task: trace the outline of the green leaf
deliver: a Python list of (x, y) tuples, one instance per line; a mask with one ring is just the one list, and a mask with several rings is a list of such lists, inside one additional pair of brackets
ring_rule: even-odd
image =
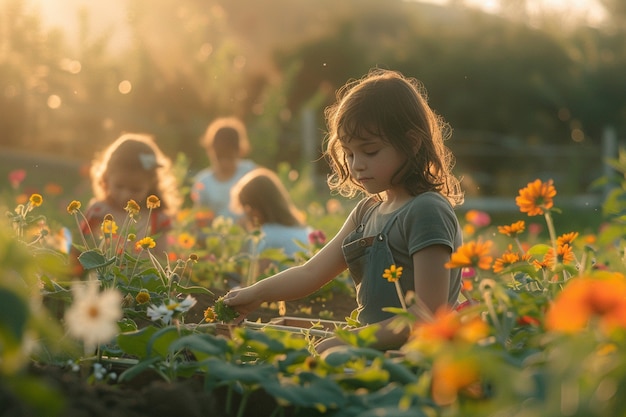
[(77, 257), (79, 261), (83, 267), (88, 270), (107, 266), (115, 262), (116, 258), (114, 257), (108, 260), (106, 258), (100, 251), (96, 250), (89, 250), (82, 253)]
[(240, 365), (224, 361), (222, 358), (215, 358), (213, 357), (198, 363), (208, 368), (207, 377), (213, 381), (226, 382), (237, 382), (246, 385), (260, 385), (264, 386), (272, 380), (276, 380), (277, 374), (276, 368), (270, 364)]
[(185, 336), (172, 343), (169, 350), (176, 351), (184, 349), (189, 349), (194, 355), (197, 360), (201, 361), (209, 357), (223, 357), (228, 353), (232, 353), (232, 350), (227, 339), (208, 334), (192, 334), (194, 335)]
[(337, 367), (343, 366), (347, 363), (355, 360), (364, 359), (370, 360), (377, 358), (381, 358), (385, 355), (380, 351), (375, 349), (363, 347), (361, 348), (349, 347), (341, 348), (333, 351), (326, 356), (325, 360), (330, 366)]
[(183, 294), (195, 294), (214, 295), (214, 293), (212, 292), (207, 288), (199, 286), (192, 286), (188, 287), (179, 285), (181, 284), (175, 283), (174, 288), (173, 290), (178, 293)]
[(29, 315), (29, 310), (25, 301), (13, 292), (3, 288), (0, 288), (0, 334), (4, 334), (8, 336), (8, 340), (11, 340), (19, 344), (22, 338)]
[(321, 410), (341, 408), (346, 404), (346, 398), (342, 389), (336, 382), (331, 379), (325, 378), (312, 373), (303, 373), (297, 375), (301, 385), (291, 384), (281, 384), (274, 380), (268, 381), (263, 384), (263, 388), (274, 397), (282, 399), (293, 405), (301, 407), (322, 409)]
[(170, 326), (160, 329), (153, 326), (148, 327), (132, 332), (122, 333), (117, 336), (117, 343), (124, 352), (137, 358), (142, 359), (154, 356), (165, 358), (169, 351), (169, 347), (179, 336), (178, 329), (174, 326)]

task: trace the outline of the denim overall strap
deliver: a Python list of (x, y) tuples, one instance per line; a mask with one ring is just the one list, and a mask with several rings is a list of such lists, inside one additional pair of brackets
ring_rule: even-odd
[[(360, 323), (367, 324), (378, 322), (393, 316), (393, 314), (381, 310), (387, 307), (402, 307), (396, 291), (395, 283), (389, 282), (383, 277), (384, 270), (388, 268), (395, 263), (394, 259), (388, 244), (388, 233), (393, 224), (403, 210), (400, 210), (387, 222), (380, 233), (374, 236), (362, 237), (364, 227), (359, 226), (353, 235), (354, 239), (343, 247), (344, 253), (352, 277), (354, 281), (357, 295), (357, 303), (358, 319)], [(356, 231), (360, 231), (360, 235)]]

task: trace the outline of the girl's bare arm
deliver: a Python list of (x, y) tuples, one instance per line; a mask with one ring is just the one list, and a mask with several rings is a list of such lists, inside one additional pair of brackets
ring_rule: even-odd
[[(425, 316), (432, 315), (441, 307), (447, 305), (450, 280), (450, 271), (443, 265), (450, 260), (450, 248), (443, 245), (433, 245), (416, 252), (413, 256), (415, 288), (421, 302), (411, 306), (407, 309), (420, 321)], [(393, 317), (372, 325), (379, 326), (376, 336), (376, 343), (370, 347), (382, 350), (393, 349), (397, 348), (407, 341), (410, 329), (406, 328), (399, 332), (390, 325), (394, 319)], [(323, 354), (328, 349), (345, 344), (334, 336), (320, 342), (316, 347), (317, 352)], [(358, 333), (363, 327), (351, 330)]]
[(283, 301), (288, 301), (302, 298), (314, 292), (330, 281), (347, 268), (341, 247), (344, 239), (356, 226), (350, 215), (340, 230), (324, 247), (303, 265), (292, 267), (275, 275), (264, 279), (248, 287), (230, 291), (225, 297), (225, 304), (230, 306), (237, 310), (240, 314), (238, 321), (243, 320), (247, 314), (256, 309), (264, 302)]

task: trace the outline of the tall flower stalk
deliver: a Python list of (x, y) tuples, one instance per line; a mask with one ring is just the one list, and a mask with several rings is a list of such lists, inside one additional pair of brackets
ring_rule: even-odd
[(81, 203), (76, 200), (72, 200), (67, 207), (67, 211), (69, 214), (74, 216), (77, 227), (85, 249), (89, 249), (89, 245), (87, 243), (85, 235), (83, 232), (83, 228), (81, 225), (81, 220), (79, 219), (79, 215), (82, 220), (82, 222), (89, 231), (93, 247), (94, 249), (98, 246), (95, 240), (95, 238), (89, 222), (84, 214), (81, 210)]

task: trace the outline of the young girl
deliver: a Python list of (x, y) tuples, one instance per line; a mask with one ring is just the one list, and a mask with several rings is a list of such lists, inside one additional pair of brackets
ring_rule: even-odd
[[(105, 216), (110, 214), (117, 225), (121, 226), (128, 214), (125, 209), (129, 200), (133, 200), (141, 207), (129, 232), (135, 233), (138, 239), (148, 236), (152, 237), (156, 243), (155, 250), (161, 253), (167, 249), (167, 233), (172, 226), (172, 220), (182, 201), (179, 193), (176, 179), (171, 171), (171, 160), (165, 156), (151, 137), (143, 134), (123, 134), (93, 160), (90, 173), (92, 184), (93, 198), (85, 212), (89, 227), (83, 224), (82, 231), (85, 235), (91, 231), (99, 237), (101, 233), (101, 226)], [(147, 198), (153, 194), (160, 199), (160, 206), (149, 211), (146, 206)]]
[[(366, 77), (348, 84), (338, 91), (338, 102), (326, 110), (328, 132), (326, 152), (332, 171), (328, 181), (330, 188), (348, 197), (362, 192), (367, 196), (359, 202), (335, 237), (310, 260), (245, 288), (229, 291), (224, 302), (238, 311), (240, 321), (263, 302), (298, 299), (314, 292), (348, 268), (356, 286), (358, 320), (363, 326), (378, 325), (374, 349), (396, 349), (407, 341), (409, 329), (398, 332), (392, 329), (393, 314), (381, 310), (387, 307), (403, 307), (394, 284), (382, 276), (394, 265), (403, 268), (399, 280), (403, 295), (412, 292), (433, 312), (442, 307), (455, 305), (461, 288), (460, 270), (444, 267), (451, 255), (462, 243), (462, 233), (453, 207), (464, 200), (459, 183), (452, 174), (453, 158), (444, 142), (449, 132), (447, 125), (429, 107), (421, 86), (417, 81), (389, 70), (372, 70)], [(321, 340), (316, 347), (319, 354), (343, 343), (335, 337)], [(410, 306), (409, 310), (419, 317), (417, 303)]]
[(230, 192), (233, 185), (244, 175), (256, 167), (254, 162), (245, 158), (249, 151), (249, 144), (246, 127), (237, 117), (225, 117), (214, 120), (208, 127), (200, 143), (205, 147), (211, 166), (199, 172), (194, 179), (191, 195), (195, 207), (210, 210), (215, 217), (220, 216), (231, 218), (236, 218), (240, 216), (230, 210)]
[[(288, 192), (278, 176), (272, 170), (265, 168), (257, 168), (244, 176), (235, 184), (231, 192), (231, 209), (236, 213), (243, 213), (246, 227), (250, 230), (258, 229), (261, 234), (259, 242), (251, 248), (253, 255), (260, 255), (265, 249), (272, 248), (282, 249), (287, 257), (293, 258), (296, 252), (303, 250), (296, 242), (306, 243), (311, 229), (305, 224), (303, 215), (294, 205)], [(259, 271), (265, 271), (270, 261), (261, 259), (259, 265)]]

